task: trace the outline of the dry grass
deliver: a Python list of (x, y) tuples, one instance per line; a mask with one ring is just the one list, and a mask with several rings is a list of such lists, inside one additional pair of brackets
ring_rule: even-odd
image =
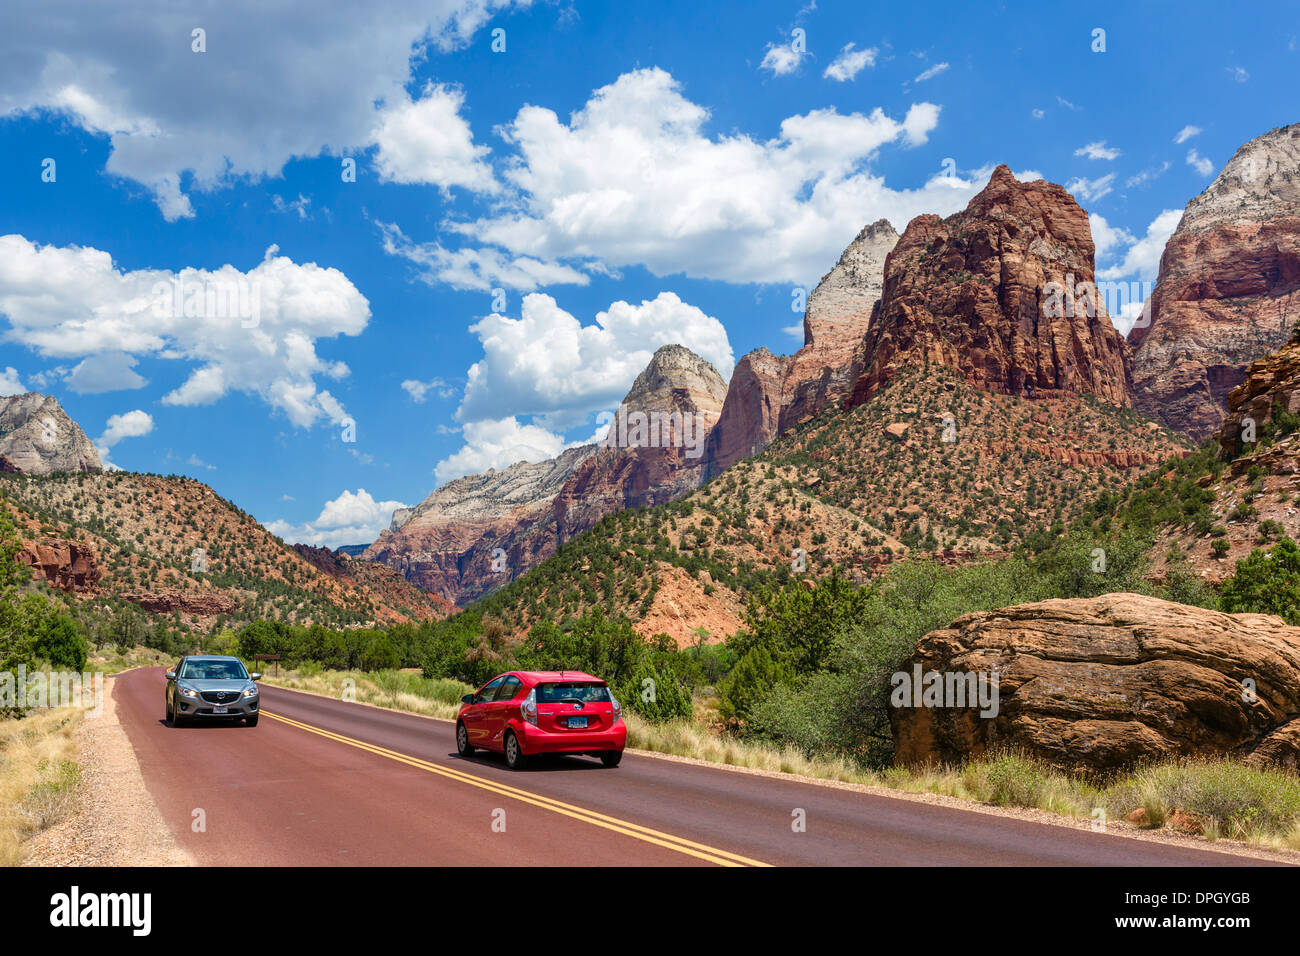
[(341, 699), (348, 693), (353, 701), (445, 719), (454, 719), (458, 711), (461, 696), (473, 692), (474, 688), (452, 679), (427, 679), (416, 673), (393, 670), (371, 672), (355, 671), (326, 671), (308, 664), (294, 670), (281, 670), (278, 676), (264, 674), (263, 683), (295, 690), (301, 690)]
[(22, 719), (0, 719), (0, 865), (13, 866), (22, 862), (26, 840), (63, 819), (74, 809), (80, 777), (74, 733), (85, 712), (76, 707), (33, 712)]

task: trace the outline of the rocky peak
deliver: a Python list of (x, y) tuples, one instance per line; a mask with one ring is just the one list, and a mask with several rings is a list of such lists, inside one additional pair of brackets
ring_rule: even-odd
[(55, 398), (35, 392), (0, 398), (0, 470), (35, 475), (46, 475), (57, 472), (100, 471), (102, 466), (98, 452), (79, 426), (69, 417)]
[(1128, 339), (1135, 348), (1133, 367), (1135, 407), (1198, 440), (1211, 436), (1221, 422), (1228, 393), (1242, 381), (1249, 363), (1286, 342), (1292, 325), (1300, 316), (1300, 123), (1259, 136), (1241, 147), (1208, 188), (1189, 203), (1162, 256), (1157, 284), (1152, 294), (1149, 326), (1135, 326)]
[(1102, 296), (1081, 292), (1094, 282), (1094, 250), (1087, 215), (1063, 187), (1041, 180), (1022, 183), (1002, 164), (964, 211), (946, 219), (931, 215), (918, 216), (908, 226), (886, 262), (883, 293), (865, 340), (849, 407), (863, 403), (907, 365), (932, 363), (949, 367), (980, 388), (1012, 394), (1064, 391), (1094, 395), (1114, 405), (1128, 405), (1129, 352), (1110, 320)]
[(845, 250), (834, 268), (823, 277), (808, 299), (804, 320), (804, 347), (851, 339), (854, 346), (865, 332), (873, 309), (882, 292), (885, 260), (898, 241), (899, 236), (887, 219), (881, 219), (863, 228), (854, 240)]
[[(671, 343), (658, 349), (645, 369), (640, 373), (621, 403), (622, 414), (645, 413), (692, 413), (705, 416), (709, 428), (720, 414), (728, 386), (712, 364), (683, 346)], [(615, 445), (620, 422), (616, 417), (607, 434), (606, 446)]]

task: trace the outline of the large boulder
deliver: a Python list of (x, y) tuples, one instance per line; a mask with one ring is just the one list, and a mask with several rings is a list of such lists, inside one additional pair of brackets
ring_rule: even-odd
[(1105, 772), (1127, 768), (1148, 759), (1197, 755), (1232, 755), (1256, 763), (1295, 767), (1300, 756), (1300, 630), (1270, 615), (1221, 613), (1130, 593), (1116, 593), (1089, 599), (1059, 599), (966, 615), (922, 638), (902, 674), (974, 674), (997, 683), (996, 708), (969, 701), (966, 706), (896, 706), (891, 710), (896, 760), (907, 765), (961, 762), (1000, 748), (1018, 749), (1063, 768)]

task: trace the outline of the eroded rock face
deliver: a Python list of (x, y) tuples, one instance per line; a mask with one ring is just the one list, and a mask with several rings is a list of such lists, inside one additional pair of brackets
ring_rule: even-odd
[(1270, 615), (1221, 613), (1129, 593), (1115, 593), (1096, 598), (1052, 600), (964, 616), (922, 638), (903, 671), (990, 674), (999, 670), (997, 716), (980, 718), (979, 707), (895, 707), (891, 712), (897, 761), (912, 765), (934, 762), (957, 763), (1005, 746), (1026, 751), (1065, 769), (1116, 770), (1153, 758), (1199, 755), (1233, 755), (1254, 762), (1296, 766), (1300, 743), (1300, 630)]
[(1063, 291), (1094, 282), (1094, 249), (1087, 215), (1063, 187), (1040, 180), (1021, 184), (1003, 164), (963, 212), (945, 219), (926, 214), (913, 220), (887, 259), (883, 293), (863, 346), (858, 373), (847, 408), (864, 403), (904, 366), (934, 363), (953, 369), (979, 388), (1020, 395), (1058, 390), (1094, 395), (1114, 405), (1129, 405), (1129, 352), (1099, 297), (1069, 296)]
[(238, 601), (234, 596), (216, 589), (195, 590), (164, 589), (156, 591), (136, 591), (121, 593), (122, 598), (137, 604), (151, 613), (160, 614), (182, 613), (202, 617), (211, 617), (234, 612), (238, 606)]
[(86, 543), (65, 539), (50, 538), (34, 541), (24, 540), (20, 549), (15, 556), (15, 560), (32, 568), (33, 581), (45, 581), (54, 587), (77, 593), (92, 592), (103, 575), (95, 550)]
[(46, 475), (57, 472), (100, 471), (102, 466), (98, 452), (79, 426), (68, 416), (55, 398), (33, 392), (0, 398), (0, 470), (35, 475)]
[(1262, 135), (1241, 147), (1210, 186), (1188, 204), (1179, 225), (1165, 247), (1151, 305), (1149, 327), (1136, 326), (1128, 338), (1135, 348), (1133, 372), (1135, 407), (1200, 441), (1214, 433), (1222, 420), (1227, 393), (1241, 383), (1248, 363), (1285, 343), (1300, 314), (1300, 123)]
[(506, 583), (555, 551), (551, 504), (574, 469), (595, 452), (596, 445), (567, 450), (558, 457), (538, 463), (519, 462), (510, 467), (455, 479), (430, 494), (392, 530), (386, 531), (365, 551), (364, 559), (386, 563), (413, 584), (453, 602), (466, 603)]
[(804, 346), (792, 356), (776, 356), (763, 347), (741, 358), (733, 374), (718, 425), (710, 439), (708, 473), (711, 478), (745, 457), (752, 457), (768, 445), (776, 436), (812, 418), (830, 406), (843, 403), (855, 381), (854, 360), (870, 322), (874, 307), (881, 295), (886, 257), (898, 241), (898, 235), (886, 219), (864, 227), (808, 298), (804, 318)]
[(553, 511), (561, 543), (591, 527), (604, 515), (630, 507), (646, 507), (670, 501), (699, 487), (706, 480), (706, 440), (720, 416), (728, 385), (712, 365), (681, 345), (671, 345), (660, 348), (623, 400), (601, 447), (574, 470), (555, 500)]

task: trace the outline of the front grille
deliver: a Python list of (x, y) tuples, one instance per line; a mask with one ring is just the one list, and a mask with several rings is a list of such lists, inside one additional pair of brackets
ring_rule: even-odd
[(210, 691), (208, 692), (201, 692), (202, 699), (210, 703), (217, 704), (227, 704), (236, 701), (240, 695), (240, 691)]

